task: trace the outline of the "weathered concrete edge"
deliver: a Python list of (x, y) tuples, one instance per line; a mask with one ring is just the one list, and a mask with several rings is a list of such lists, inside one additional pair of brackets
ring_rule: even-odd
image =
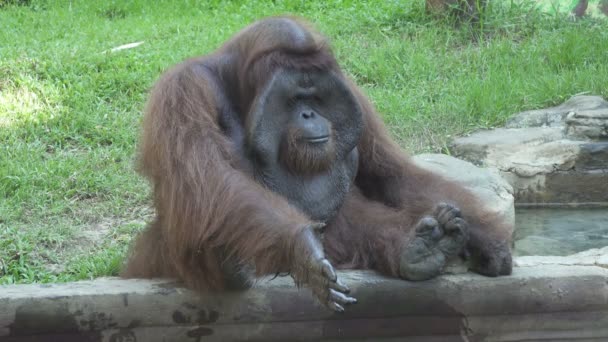
[(125, 280), (110, 278), (64, 284), (6, 286), (0, 287), (0, 339), (19, 341), (20, 336), (55, 334), (61, 336), (94, 335), (91, 340), (110, 340), (117, 334), (132, 334), (140, 340), (161, 340), (160, 336), (176, 340), (207, 336), (205, 340), (272, 339), (286, 338), (317, 339), (410, 336), (470, 336), (469, 341), (480, 340), (516, 341), (523, 337), (546, 336), (560, 337), (575, 336), (583, 331), (588, 338), (608, 338), (608, 269), (594, 266), (543, 265), (539, 266), (516, 267), (511, 277), (489, 278), (473, 274), (447, 275), (427, 282), (410, 282), (382, 277), (371, 272), (357, 271), (340, 272), (340, 276), (351, 288), (359, 303), (348, 307), (344, 314), (331, 313), (318, 305), (307, 290), (296, 290), (289, 278), (260, 281), (255, 288), (244, 292), (198, 295), (167, 280)]
[(518, 209), (543, 209), (547, 208), (566, 209), (595, 209), (608, 208), (608, 202), (574, 202), (566, 203), (552, 202), (548, 203), (542, 202), (519, 202), (515, 203), (514, 207)]

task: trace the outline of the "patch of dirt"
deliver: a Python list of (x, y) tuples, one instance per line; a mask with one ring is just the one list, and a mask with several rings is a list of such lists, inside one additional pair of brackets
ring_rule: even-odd
[[(68, 264), (71, 259), (83, 256), (101, 247), (105, 243), (115, 240), (120, 242), (129, 243), (135, 235), (135, 231), (144, 227), (152, 218), (154, 214), (154, 209), (147, 206), (143, 206), (138, 208), (134, 208), (126, 217), (113, 217), (105, 218), (99, 222), (96, 222), (76, 228), (72, 237), (57, 244), (57, 246), (51, 250), (44, 250), (39, 255), (45, 269), (55, 274), (65, 272)], [(53, 255), (53, 257), (44, 256), (46, 255)]]

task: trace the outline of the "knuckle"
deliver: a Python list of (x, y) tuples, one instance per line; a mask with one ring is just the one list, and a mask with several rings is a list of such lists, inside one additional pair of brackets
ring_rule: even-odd
[(428, 227), (432, 227), (430, 228), (437, 226), (438, 224), (437, 220), (435, 218), (428, 216), (426, 216), (422, 218), (420, 222), (422, 225)]

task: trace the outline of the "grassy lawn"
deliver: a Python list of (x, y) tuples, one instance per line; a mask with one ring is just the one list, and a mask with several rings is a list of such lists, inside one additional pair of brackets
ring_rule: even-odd
[[(480, 128), (498, 126), (516, 111), (554, 105), (580, 92), (608, 96), (608, 21), (594, 17), (574, 22), (561, 14), (537, 12), (531, 5), (495, 0), (480, 26), (455, 28), (450, 23), (425, 16), (423, 1), (326, 1), (282, 0), (258, 2), (238, 1), (23, 1), (27, 5), (5, 5), (19, 1), (0, 1), (0, 284), (78, 280), (117, 273), (131, 239), (152, 215), (149, 187), (132, 169), (142, 110), (149, 88), (164, 69), (187, 57), (211, 52), (241, 27), (263, 16), (290, 13), (307, 17), (331, 38), (339, 61), (367, 92), (402, 145), (413, 152), (446, 152), (450, 137)], [(113, 47), (144, 41), (137, 47), (108, 53)]]

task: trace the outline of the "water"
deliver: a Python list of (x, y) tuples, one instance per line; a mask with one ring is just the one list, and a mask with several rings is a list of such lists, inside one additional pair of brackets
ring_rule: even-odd
[(556, 255), (563, 256), (594, 248), (608, 246), (608, 208), (594, 209), (568, 209), (560, 208), (554, 209), (544, 208), (542, 209), (516, 209), (516, 218), (515, 247), (514, 254), (519, 256), (528, 255)]

